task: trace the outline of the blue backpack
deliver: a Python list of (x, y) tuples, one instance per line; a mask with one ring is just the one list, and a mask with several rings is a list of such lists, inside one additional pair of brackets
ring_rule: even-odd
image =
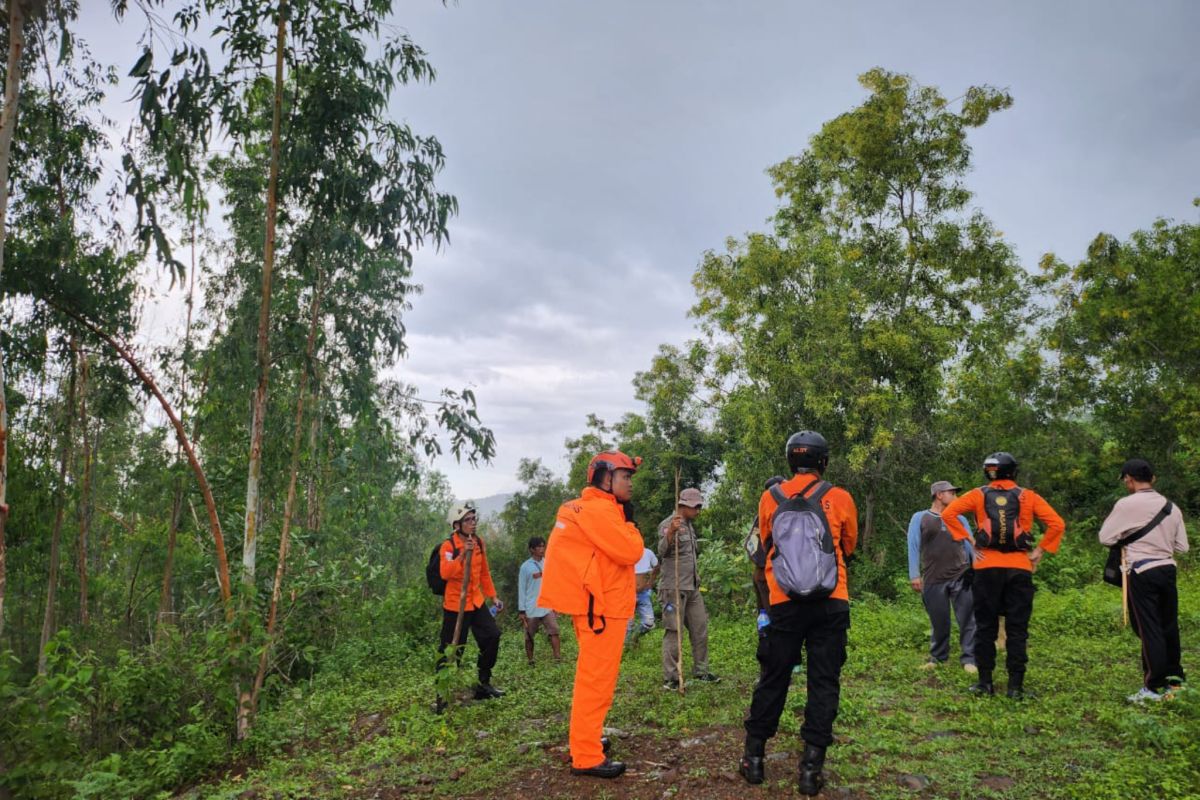
[(772, 529), (766, 540), (766, 545), (773, 567), (774, 578), (780, 589), (795, 601), (813, 601), (827, 599), (838, 584), (839, 568), (830, 525), (820, 501), (833, 485), (819, 479), (804, 490), (789, 498), (777, 484), (769, 489), (778, 506), (772, 516)]

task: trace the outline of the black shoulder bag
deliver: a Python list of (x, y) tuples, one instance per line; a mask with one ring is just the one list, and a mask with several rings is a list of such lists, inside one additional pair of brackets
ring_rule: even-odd
[(1168, 500), (1163, 508), (1143, 527), (1111, 546), (1104, 568), (1103, 575), (1103, 581), (1120, 588), (1123, 584), (1123, 576), (1120, 568), (1121, 564), (1121, 549), (1139, 540), (1159, 525), (1173, 511), (1173, 504)]

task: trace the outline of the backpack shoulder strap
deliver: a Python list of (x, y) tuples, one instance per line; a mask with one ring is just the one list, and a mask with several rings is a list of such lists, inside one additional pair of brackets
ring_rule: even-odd
[(1172, 512), (1173, 508), (1172, 502), (1168, 500), (1160, 511), (1143, 527), (1116, 543), (1113, 547), (1124, 547), (1134, 543), (1145, 536), (1155, 528)]
[(832, 483), (819, 479), (808, 486), (805, 493), (806, 499), (819, 504), (821, 500), (833, 487)]
[(769, 491), (771, 495), (776, 501), (779, 506), (791, 499), (781, 488), (779, 484), (776, 484), (770, 487)]

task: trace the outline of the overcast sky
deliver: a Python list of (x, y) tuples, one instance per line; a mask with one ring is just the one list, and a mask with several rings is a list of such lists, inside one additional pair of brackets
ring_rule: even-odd
[[(520, 457), (537, 457), (562, 472), (564, 438), (580, 434), (589, 411), (611, 421), (637, 406), (630, 381), (662, 343), (682, 343), (692, 335), (690, 278), (703, 252), (749, 231), (764, 229), (776, 203), (765, 168), (801, 151), (822, 123), (864, 100), (856, 76), (874, 66), (905, 72), (955, 98), (973, 83), (1008, 88), (1016, 103), (973, 134), (975, 204), (994, 220), (1031, 270), (1047, 250), (1074, 261), (1100, 230), (1123, 236), (1160, 216), (1195, 221), (1192, 198), (1200, 194), (1200, 2), (819, 3), (717, 0), (464, 0), (447, 8), (434, 0), (404, 0), (394, 20), (427, 52), (439, 74), (434, 85), (399, 89), (391, 107), (418, 132), (438, 136), (448, 157), (440, 185), (461, 201), (447, 250), (418, 254), (416, 279), (426, 288), (407, 317), (410, 355), (394, 372), (432, 396), (441, 386), (475, 388), (482, 417), (498, 436), (495, 464), (475, 471), (444, 457), (436, 463), (462, 498), (516, 489), (515, 468)], [(109, 41), (94, 45), (98, 56), (130, 66), (135, 30), (123, 58), (104, 18), (87, 18)]]

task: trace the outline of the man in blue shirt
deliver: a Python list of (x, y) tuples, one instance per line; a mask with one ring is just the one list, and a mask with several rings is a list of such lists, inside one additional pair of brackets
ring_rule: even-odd
[(532, 666), (534, 662), (534, 637), (539, 627), (544, 627), (550, 641), (555, 661), (561, 661), (559, 631), (555, 611), (537, 606), (537, 600), (541, 590), (543, 563), (547, 545), (543, 538), (534, 536), (529, 539), (528, 546), (531, 557), (521, 565), (519, 573), (518, 614), (525, 632), (525, 648), (528, 664)]
[[(919, 591), (931, 623), (930, 656), (924, 667), (933, 668), (948, 660), (951, 606), (958, 622), (960, 635), (961, 663), (967, 673), (976, 674), (974, 646), (975, 633), (974, 606), (971, 583), (974, 554), (968, 541), (956, 542), (942, 522), (941, 513), (957, 495), (958, 488), (947, 481), (936, 481), (931, 486), (932, 505), (930, 509), (917, 512), (911, 519), (907, 534), (910, 584), (915, 591)], [(960, 516), (960, 520), (969, 528), (967, 521)]]

